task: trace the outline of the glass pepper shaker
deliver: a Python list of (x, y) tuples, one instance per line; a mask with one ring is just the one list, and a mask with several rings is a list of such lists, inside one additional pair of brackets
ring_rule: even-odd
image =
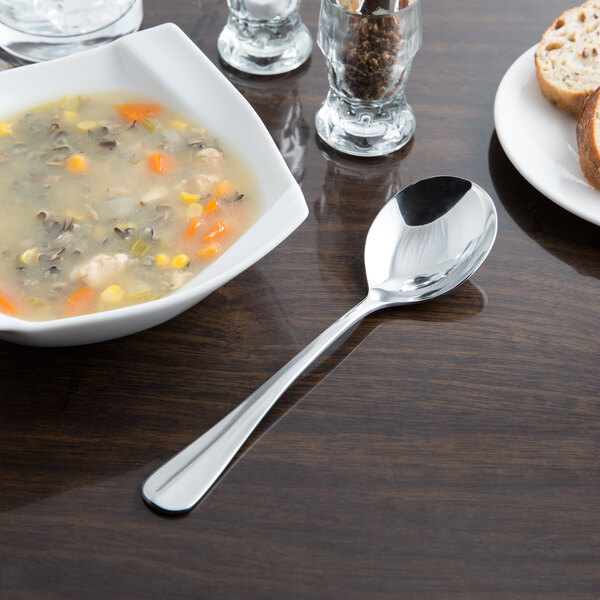
[(344, 153), (359, 156), (378, 156), (391, 153), (406, 145), (413, 135), (415, 128), (415, 116), (405, 97), (405, 89), (412, 62), (422, 43), (420, 0), (322, 0), (317, 42), (325, 57), (330, 87), (327, 97), (317, 113), (315, 121), (318, 134), (330, 146)]

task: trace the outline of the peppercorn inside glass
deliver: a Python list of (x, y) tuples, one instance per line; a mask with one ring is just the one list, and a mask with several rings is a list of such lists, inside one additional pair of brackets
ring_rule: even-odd
[(330, 87), (326, 99), (317, 113), (315, 121), (318, 134), (328, 144), (339, 151), (356, 156), (380, 156), (396, 151), (408, 143), (414, 134), (415, 126), (414, 114), (405, 97), (405, 89), (412, 62), (422, 43), (420, 0), (322, 0), (317, 38), (318, 44), (325, 57)]

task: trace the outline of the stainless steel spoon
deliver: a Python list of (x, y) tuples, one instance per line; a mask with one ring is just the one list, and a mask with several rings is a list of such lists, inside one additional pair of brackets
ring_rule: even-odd
[(482, 263), (492, 248), (497, 233), (497, 217), (495, 207), (489, 195), (479, 186), (469, 181), (454, 177), (433, 177), (408, 186), (391, 199), (377, 215), (367, 235), (364, 259), (369, 290), (366, 298), (334, 323), (227, 416), (148, 477), (143, 485), (143, 497), (150, 506), (173, 513), (187, 512), (203, 497), (265, 415), (286, 390), (314, 360), (342, 334), (367, 315), (381, 308), (425, 301), (448, 292), (468, 279)]

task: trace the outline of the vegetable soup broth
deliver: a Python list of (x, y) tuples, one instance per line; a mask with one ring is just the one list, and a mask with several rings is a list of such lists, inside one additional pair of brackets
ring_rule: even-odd
[(165, 107), (123, 94), (109, 93), (66, 98), (0, 121), (0, 311), (27, 320), (46, 320), (104, 310), (152, 300), (182, 286), (244, 233), (258, 217), (261, 207), (255, 182), (236, 154), (217, 145), (213, 137), (200, 126)]

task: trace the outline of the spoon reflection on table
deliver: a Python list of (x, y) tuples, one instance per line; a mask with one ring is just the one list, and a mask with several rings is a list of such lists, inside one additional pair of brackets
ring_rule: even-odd
[(388, 201), (372, 223), (366, 239), (364, 260), (369, 290), (365, 298), (326, 330), (235, 409), (199, 438), (151, 474), (143, 484), (143, 498), (152, 507), (174, 513), (187, 512), (202, 498), (269, 410), (286, 390), (325, 349), (351, 327), (367, 315), (381, 308), (425, 301), (447, 293), (468, 279), (484, 261), (493, 246), (497, 231), (496, 209), (489, 195), (478, 185), (460, 178), (444, 176), (426, 179), (405, 188)]

